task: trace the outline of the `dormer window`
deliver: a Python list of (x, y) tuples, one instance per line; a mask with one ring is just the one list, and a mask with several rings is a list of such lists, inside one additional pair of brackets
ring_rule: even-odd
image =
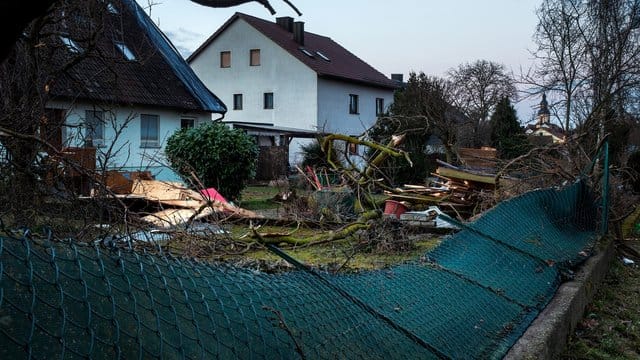
[(119, 49), (125, 58), (127, 60), (132, 61), (136, 60), (136, 56), (134, 54), (124, 43), (120, 42), (115, 42), (115, 46)]
[(81, 53), (82, 49), (75, 41), (68, 37), (64, 36), (60, 36), (60, 38), (63, 44), (72, 52), (77, 53)]

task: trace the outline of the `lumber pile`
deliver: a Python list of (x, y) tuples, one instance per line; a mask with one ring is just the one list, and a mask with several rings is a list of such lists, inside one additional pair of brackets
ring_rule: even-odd
[(495, 191), (496, 183), (494, 175), (475, 172), (467, 169), (459, 168), (441, 161), (441, 165), (432, 175), (435, 179), (430, 186), (414, 185), (408, 185), (386, 192), (390, 199), (402, 202), (409, 207), (438, 206), (444, 212), (463, 217), (469, 216), (480, 199), (479, 194)]
[(473, 169), (495, 169), (496, 164), (497, 160), (497, 149), (489, 147), (483, 147), (479, 148), (458, 148), (458, 157), (463, 165), (468, 168)]

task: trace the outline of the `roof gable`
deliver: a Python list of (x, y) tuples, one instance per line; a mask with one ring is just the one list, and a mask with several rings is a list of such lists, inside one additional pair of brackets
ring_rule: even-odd
[(269, 21), (241, 13), (236, 13), (188, 57), (187, 61), (191, 62), (235, 21), (243, 20), (301, 62), (317, 73), (319, 77), (324, 77), (373, 86), (394, 89), (398, 88), (398, 84), (384, 75), (330, 38), (304, 31), (304, 47), (294, 40), (293, 34), (274, 22)]
[[(115, 7), (117, 11), (104, 10), (100, 18), (87, 20), (78, 16), (70, 17), (64, 21), (96, 21), (95, 27), (99, 29), (95, 41), (85, 55), (68, 51), (67, 58), (78, 57), (79, 61), (57, 80), (51, 92), (53, 96), (84, 99), (91, 101), (168, 107), (186, 110), (199, 110), (220, 113), (226, 113), (226, 107), (215, 95), (208, 90), (178, 53), (170, 42), (134, 0), (113, 0), (103, 5)], [(84, 34), (69, 33), (70, 38), (82, 39)], [(82, 42), (78, 42), (79, 47), (83, 47)], [(100, 5), (103, 1), (94, 0)]]

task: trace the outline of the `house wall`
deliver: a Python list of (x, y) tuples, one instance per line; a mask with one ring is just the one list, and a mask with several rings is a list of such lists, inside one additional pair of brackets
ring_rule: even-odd
[[(317, 108), (317, 74), (273, 42), (242, 19), (238, 19), (234, 22), (195, 58), (191, 60), (190, 65), (206, 86), (220, 98), (228, 107), (225, 121), (236, 121), (273, 124), (281, 126), (310, 130), (316, 130)], [(231, 66), (227, 68), (220, 68), (220, 55), (222, 51), (231, 51)], [(274, 109), (263, 109), (263, 95), (271, 91), (274, 95)], [(250, 66), (250, 49), (260, 49), (260, 66)], [(234, 94), (243, 94), (243, 110), (234, 110)]]
[[(63, 139), (65, 146), (76, 147), (83, 146), (86, 138), (85, 111), (90, 110), (99, 110), (105, 112), (105, 119), (104, 144), (96, 144), (97, 164), (98, 169), (137, 170), (148, 170), (160, 180), (179, 180), (178, 176), (167, 167), (168, 163), (164, 157), (164, 149), (168, 138), (181, 127), (181, 119), (186, 118), (194, 119), (195, 125), (211, 120), (211, 114), (207, 112), (185, 112), (177, 110), (139, 106), (135, 107), (115, 107), (79, 102), (73, 104), (65, 102), (49, 102), (46, 107), (66, 109), (66, 128), (63, 132)], [(159, 142), (157, 147), (142, 147), (141, 134), (140, 114), (159, 115)]]
[[(210, 90), (216, 94), (229, 108), (224, 120), (268, 124), (307, 130), (322, 130), (358, 136), (375, 123), (376, 117), (375, 98), (383, 98), (386, 106), (390, 105), (393, 99), (393, 90), (376, 88), (344, 82), (319, 78), (316, 72), (308, 67), (243, 20), (237, 19), (194, 58), (189, 62), (192, 68)], [(302, 158), (301, 147), (312, 140), (293, 138), (290, 144), (289, 161), (291, 165), (301, 162)], [(349, 114), (349, 94), (359, 94), (360, 113), (356, 115)], [(265, 92), (274, 92), (274, 110), (263, 110), (263, 96)], [(260, 49), (260, 66), (250, 66), (250, 49)], [(231, 67), (221, 69), (221, 51), (231, 51)], [(234, 94), (243, 94), (243, 110), (234, 110)]]
[[(374, 124), (377, 118), (376, 113), (376, 98), (384, 98), (385, 109), (393, 102), (393, 90), (377, 88), (339, 81), (320, 78), (318, 81), (318, 127), (328, 132), (342, 133), (348, 135), (360, 135)], [(359, 99), (359, 114), (350, 114), (349, 110), (350, 94), (358, 95)]]
[[(376, 98), (384, 98), (384, 111), (393, 102), (393, 90), (371, 87), (345, 82), (320, 78), (318, 82), (318, 126), (327, 132), (358, 136), (362, 134), (376, 123), (377, 118), (376, 111)], [(359, 145), (355, 154), (349, 158), (358, 165), (364, 165), (363, 157), (365, 149)], [(350, 100), (350, 94), (358, 95), (359, 102), (358, 106), (359, 114), (351, 114), (349, 110)]]

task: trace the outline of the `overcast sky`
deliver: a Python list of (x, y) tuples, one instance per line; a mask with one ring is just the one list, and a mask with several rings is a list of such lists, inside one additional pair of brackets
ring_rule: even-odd
[[(281, 0), (269, 0), (278, 14), (272, 16), (266, 8), (255, 2), (229, 8), (207, 8), (187, 0), (136, 0), (149, 12), (149, 2), (153, 2), (150, 12), (151, 17), (167, 35), (185, 58), (237, 11), (265, 19), (273, 19), (277, 16), (292, 16), (298, 21), (304, 21), (306, 31), (330, 37), (389, 77), (391, 73), (403, 73), (406, 79), (410, 71), (423, 72), (430, 75), (443, 75), (450, 69), (464, 63), (485, 59), (501, 63), (517, 74), (531, 65), (532, 36), (537, 22), (535, 11), (542, 0), (325, 0), (290, 0), (303, 13), (300, 17)], [(524, 122), (529, 121), (533, 113), (532, 104), (540, 100), (533, 100), (516, 105), (519, 117)]]

